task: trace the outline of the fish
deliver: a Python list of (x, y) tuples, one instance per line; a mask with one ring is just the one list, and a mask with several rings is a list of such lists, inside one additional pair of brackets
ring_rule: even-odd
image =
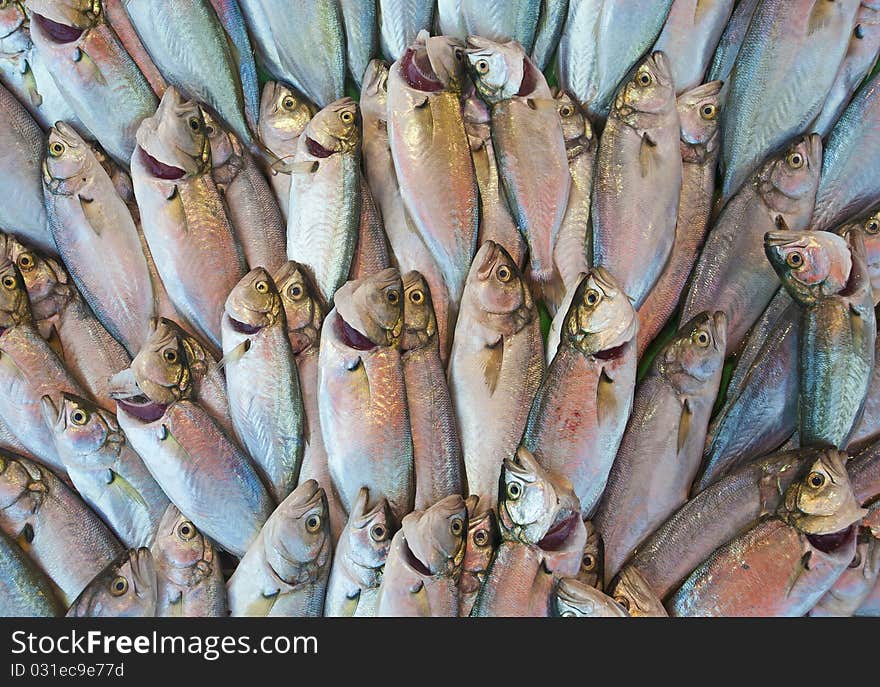
[(105, 14), (107, 23), (113, 30), (125, 50), (131, 57), (157, 97), (161, 97), (167, 87), (167, 82), (149, 55), (138, 35), (125, 8), (126, 0), (101, 0), (101, 10)]
[(558, 582), (555, 592), (554, 607), (554, 615), (558, 617), (630, 617), (622, 605), (595, 588), (580, 581), (576, 578), (564, 578)]
[[(283, 83), (268, 81), (263, 87), (258, 128), (258, 136), (260, 141), (276, 159), (283, 161), (291, 161), (295, 155), (298, 139), (317, 110), (310, 102)], [(267, 174), (286, 227), (288, 218), (291, 175), (277, 167), (267, 169)]]
[(346, 51), (348, 70), (357, 87), (361, 89), (363, 77), (369, 63), (378, 50), (378, 35), (377, 8), (378, 0), (340, 0), (346, 39)]
[[(471, 36), (479, 36), (495, 42), (517, 41), (528, 55), (532, 51), (538, 27), (539, 14), (544, 3), (540, 0), (517, 0), (510, 2), (491, 0), (481, 2), (473, 0), (455, 0), (451, 2), (439, 0), (438, 5), (458, 5), (457, 12), (460, 16), (462, 27), (465, 31), (464, 35), (449, 34), (461, 39)], [(438, 9), (441, 19), (452, 14), (452, 8), (448, 8), (445, 13)], [(565, 7), (560, 10), (555, 11), (564, 18)], [(446, 29), (442, 21), (440, 29), (446, 34)]]
[[(811, 130), (812, 123), (821, 110), (847, 49), (859, 0), (832, 2), (770, 0), (757, 5), (732, 70), (722, 126), (721, 158), (723, 171), (721, 189), (723, 202), (728, 201), (743, 187), (769, 156), (793, 138)], [(772, 94), (772, 97), (754, 97), (755, 93)], [(781, 41), (775, 37), (785, 34), (787, 40)]]
[(227, 617), (226, 589), (220, 562), (213, 542), (197, 529), (173, 504), (169, 503), (156, 530), (155, 538), (150, 547), (157, 575), (157, 597), (156, 616), (161, 617)]
[(336, 305), (328, 314), (322, 329), (319, 356), (318, 403), (321, 429), (328, 458), (329, 471), (345, 510), (349, 514), (362, 485), (370, 490), (371, 498), (386, 498), (397, 521), (412, 510), (415, 493), (415, 475), (411, 429), (399, 343), (403, 327), (403, 285), (397, 269), (391, 268), (361, 280), (348, 282), (336, 293)]
[(811, 134), (794, 140), (780, 153), (769, 158), (751, 180), (723, 209), (711, 228), (691, 277), (690, 285), (681, 310), (681, 322), (688, 321), (698, 313), (708, 309), (723, 310), (728, 318), (727, 353), (731, 354), (740, 349), (749, 328), (756, 322), (779, 288), (779, 281), (763, 253), (763, 235), (774, 230), (799, 232), (806, 229), (813, 211), (816, 190), (822, 165), (822, 143), (819, 135)]
[(226, 131), (221, 123), (213, 118), (207, 111), (202, 110), (211, 151), (212, 176), (223, 198), (228, 217), (246, 262), (251, 268), (262, 267), (271, 272), (278, 268), (285, 260), (286, 244), (286, 224), (272, 190), (250, 153), (233, 133)]
[(676, 92), (679, 96), (703, 83), (704, 76), (734, 9), (735, 0), (674, 0), (663, 28), (653, 47), (653, 51), (662, 51), (669, 60)]
[(872, 505), (880, 494), (880, 441), (874, 440), (856, 453), (848, 464), (847, 469), (854, 492), (858, 501), (863, 505)]
[(144, 343), (149, 331), (148, 322), (157, 315), (157, 297), (147, 260), (142, 249), (138, 229), (126, 204), (116, 191), (113, 181), (98, 160), (90, 146), (67, 123), (59, 122), (49, 132), (43, 169), (43, 188), (48, 216), (48, 224), (55, 246), (82, 296), (110, 334), (122, 343), (130, 354), (136, 353)]
[(376, 614), (379, 588), (383, 578), (384, 568), (397, 526), (386, 500), (382, 497), (370, 508), (369, 490), (362, 486), (343, 532), (337, 543), (329, 578), (323, 613), (325, 617), (372, 617)]
[(467, 508), (464, 500), (458, 493), (446, 497), (424, 510), (415, 510), (403, 517), (400, 528), (393, 536), (379, 590), (376, 613), (377, 617), (457, 617), (459, 606), (458, 580), (465, 551), (465, 539), (467, 532)]
[(551, 60), (555, 55), (563, 29), (568, 11), (569, 0), (540, 0), (540, 14), (535, 32), (534, 43), (531, 50), (531, 58), (542, 72), (551, 65)]
[(409, 46), (414, 42), (421, 31), (430, 29), (434, 13), (434, 3), (430, 0), (377, 0), (378, 9), (379, 36), (382, 55), (391, 62), (400, 59)]
[(636, 5), (626, 0), (569, 0), (568, 13), (558, 48), (558, 65), (560, 86), (572, 94), (593, 118), (604, 119), (608, 116), (619, 84), (655, 42), (662, 29), (674, 0), (654, 0)]
[(360, 212), (357, 241), (349, 275), (349, 279), (359, 279), (370, 275), (392, 266), (391, 255), (381, 216), (367, 180), (361, 177), (361, 197)]
[(276, 285), (265, 269), (258, 267), (249, 272), (228, 296), (222, 324), (224, 362), (230, 410), (236, 434), (258, 467), (273, 498), (280, 503), (296, 488), (302, 460), (304, 413), (296, 363), (289, 339), (284, 308)]
[(42, 160), (43, 134), (39, 126), (9, 91), (0, 85), (0, 166), (2, 182), (0, 192), (5, 200), (0, 209), (0, 228), (10, 232), (50, 253), (55, 253), (56, 249), (47, 225), (47, 214), (43, 203), (40, 166)]
[(472, 610), (478, 593), (485, 579), (499, 542), (497, 519), (494, 509), (487, 507), (485, 502), (478, 497), (472, 496), (466, 499), (468, 517), (468, 529), (459, 583), (459, 617), (468, 617)]
[(470, 72), (479, 96), (490, 105), (493, 148), (497, 151), (498, 173), (515, 222), (528, 242), (530, 258), (530, 277), (542, 287), (554, 278), (553, 248), (567, 207), (571, 178), (561, 120), (547, 82), (520, 44), (514, 41), (500, 43), (470, 35), (466, 54)]
[(50, 395), (42, 397), (43, 416), (52, 433), (58, 454), (79, 494), (112, 529), (122, 543), (130, 549), (149, 545), (168, 504), (168, 498), (153, 478), (141, 458), (128, 442), (113, 414), (86, 399), (63, 393), (57, 405)]
[[(141, 214), (143, 231), (162, 280), (177, 311), (215, 348), (221, 348), (220, 325), (225, 298), (245, 273), (245, 262), (211, 173), (210, 145), (201, 112), (195, 102), (185, 100), (173, 86), (166, 90), (156, 114), (144, 120), (137, 132), (137, 147), (131, 159), (134, 192)], [(210, 251), (204, 251), (205, 244), (212, 247)]]
[(111, 531), (71, 488), (47, 468), (25, 458), (0, 454), (0, 527), (51, 580), (53, 589), (63, 607), (67, 608), (102, 570), (123, 552), (123, 546)]
[(584, 524), (587, 535), (586, 543), (581, 560), (580, 568), (577, 574), (578, 581), (600, 590), (604, 590), (604, 547), (601, 534), (591, 520), (585, 519)]
[[(875, 337), (874, 361), (863, 410), (861, 416), (854, 427), (847, 446), (847, 451), (854, 452), (880, 437), (880, 366), (878, 362), (880, 358), (880, 337)], [(880, 295), (880, 291), (875, 290), (875, 294)]]
[(668, 613), (664, 607), (661, 600), (648, 584), (636, 568), (625, 568), (613, 582), (609, 593), (615, 602), (623, 608), (630, 617), (668, 617)]
[(321, 615), (331, 564), (333, 546), (329, 531), (326, 499), (323, 491), (314, 480), (307, 480), (298, 486), (278, 507), (260, 531), (258, 537), (250, 546), (227, 584), (229, 609), (232, 616), (259, 616), (314, 617)]
[(717, 81), (707, 83), (682, 93), (677, 100), (681, 131), (680, 146), (682, 161), (682, 183), (674, 239), (667, 264), (639, 310), (638, 353), (640, 358), (650, 344), (661, 331), (677, 307), (708, 231), (715, 185), (715, 171), (719, 148), (719, 123), (722, 112), (721, 93), (722, 83)]
[(158, 101), (150, 85), (109, 24), (100, 4), (87, 0), (74, 0), (62, 3), (51, 0), (28, 0), (34, 50), (52, 77), (58, 89), (85, 127), (94, 134), (104, 150), (120, 164), (127, 166), (136, 145), (135, 135), (141, 121), (154, 114)]
[(504, 458), (514, 455), (526, 424), (532, 400), (541, 383), (545, 368), (543, 345), (535, 303), (522, 275), (505, 249), (491, 241), (485, 241), (475, 256), (465, 287), (448, 368), (448, 379), (464, 457), (466, 483), (470, 494), (484, 498), (490, 507), (496, 504), (498, 480)]
[(707, 81), (721, 80), (727, 84), (756, 8), (760, 0), (738, 0), (724, 29), (719, 41), (707, 73)]
[(603, 492), (632, 408), (636, 374), (635, 340), (637, 328), (637, 317), (632, 305), (611, 274), (601, 268), (594, 268), (579, 282), (561, 330), (561, 342), (531, 407), (522, 442), (545, 469), (558, 471), (571, 480), (585, 516), (593, 512)]
[(361, 205), (359, 108), (353, 100), (347, 97), (329, 104), (312, 118), (297, 142), (297, 148), (293, 161), (287, 229), (287, 257), (309, 268), (325, 302), (331, 304), (335, 293), (348, 278), (357, 241)]
[(605, 268), (617, 277), (624, 292), (632, 298), (637, 309), (641, 306), (666, 265), (674, 242), (683, 166), (680, 150), (680, 124), (669, 62), (663, 53), (653, 53), (642, 62), (629, 81), (623, 83), (617, 95), (599, 144), (593, 194), (593, 264)]
[(445, 370), (440, 356), (436, 319), (433, 309), (431, 294), (426, 280), (416, 271), (403, 275), (403, 328), (400, 341), (402, 365), (411, 427), (415, 476), (415, 508), (423, 511), (447, 496), (463, 492), (464, 472), (461, 446)]
[(154, 617), (156, 612), (158, 584), (154, 560), (148, 547), (127, 550), (97, 575), (73, 603), (66, 616), (75, 618), (92, 617)]
[(20, 548), (15, 541), (0, 530), (0, 606), (0, 612), (6, 618), (21, 617), (60, 617), (64, 611), (55, 597), (51, 581)]
[[(460, 97), (466, 78), (463, 66), (455, 57), (464, 47), (441, 37), (430, 38), (423, 33), (390, 68), (387, 77), (387, 132), (401, 197), (415, 229), (438, 265), (448, 290), (448, 303), (459, 303), (470, 266), (477, 248), (479, 210), (478, 191)], [(395, 245), (394, 230), (389, 228), (388, 233), (397, 256), (401, 254)], [(453, 330), (455, 321), (450, 318), (448, 332)], [(412, 269), (431, 274), (414, 264)]]

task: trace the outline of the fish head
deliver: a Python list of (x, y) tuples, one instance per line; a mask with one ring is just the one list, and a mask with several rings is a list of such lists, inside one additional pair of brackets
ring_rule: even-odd
[(609, 594), (615, 602), (622, 606), (631, 617), (667, 617), (667, 613), (660, 599), (637, 569), (632, 566), (626, 566), (612, 583)]
[(529, 289), (521, 272), (513, 259), (503, 246), (490, 240), (485, 240), (477, 252), (469, 272), (464, 292), (469, 295), (476, 317), (486, 326), (508, 336), (514, 334), (531, 321), (534, 315), (534, 304)]
[(369, 63), (364, 73), (360, 98), (360, 105), (365, 119), (368, 118), (373, 121), (387, 121), (387, 97), (389, 66), (382, 59), (373, 59)]
[(195, 101), (185, 100), (176, 88), (170, 85), (163, 95), (155, 114), (141, 122), (136, 134), (137, 143), (141, 150), (141, 161), (148, 172), (159, 178), (172, 180), (200, 174), (211, 166), (211, 149), (202, 111)]
[(273, 277), (280, 296), (288, 332), (294, 354), (297, 354), (318, 343), (325, 312), (319, 293), (303, 266), (293, 261), (288, 261), (279, 267)]
[(559, 90), (553, 95), (562, 126), (563, 135), (569, 159), (576, 157), (578, 153), (593, 149), (596, 144), (596, 139), (592, 125), (584, 110), (573, 96), (564, 90)]
[(149, 548), (143, 547), (126, 551), (88, 585), (72, 606), (67, 615), (74, 617), (152, 617), (155, 612), (158, 590), (157, 575), (153, 558)]
[(779, 154), (771, 157), (757, 174), (757, 188), (768, 207), (786, 211), (794, 201), (804, 198), (811, 199), (818, 186), (822, 164), (822, 140), (819, 134), (810, 134), (796, 139), (784, 150)]
[(489, 103), (494, 103), (519, 95), (529, 95), (534, 89), (534, 76), (530, 73), (534, 67), (520, 44), (514, 40), (502, 43), (478, 36), (468, 36), (467, 42), (468, 48), (465, 52), (469, 72), (479, 95)]
[(494, 511), (485, 499), (481, 500), (477, 495), (471, 495), (466, 500), (468, 526), (465, 544), (465, 549), (462, 565), (462, 573), (459, 585), (462, 592), (468, 594), (477, 592), (481, 586), (487, 574), (497, 546), (499, 542), (496, 516)]
[(379, 346), (396, 346), (401, 336), (403, 324), (403, 284), (397, 268), (388, 268), (362, 279), (349, 281), (338, 290), (334, 297), (335, 305), (338, 315), (338, 323), (342, 328), (342, 339), (350, 346), (364, 350)]
[(561, 617), (596, 617), (599, 613), (601, 605), (613, 605), (623, 615), (627, 614), (625, 609), (612, 599), (604, 594), (593, 586), (586, 583), (577, 578), (563, 578), (557, 584), (554, 592), (553, 603), (556, 616)]
[(681, 127), (681, 149), (684, 162), (697, 163), (704, 162), (708, 155), (717, 149), (720, 137), (721, 104), (721, 90), (723, 85), (721, 81), (714, 81), (701, 85), (680, 95), (677, 100), (677, 106)]
[(69, 393), (62, 393), (59, 404), (48, 395), (42, 397), (41, 403), (44, 420), (52, 432), (60, 454), (65, 463), (72, 467), (95, 470), (109, 468), (119, 457), (120, 451), (125, 442), (125, 438), (113, 414), (88, 400)]
[(316, 109), (306, 98), (282, 83), (270, 81), (264, 85), (261, 97), (259, 125), (260, 139), (271, 149), (288, 147), (304, 132)]
[(655, 360), (655, 365), (658, 372), (671, 382), (674, 388), (681, 394), (696, 394), (710, 380), (719, 375), (724, 363), (726, 348), (727, 316), (723, 311), (707, 312), (700, 313), (684, 324)]
[[(73, 193), (86, 182), (91, 174), (90, 163), (95, 159), (89, 146), (76, 132), (72, 127), (64, 122), (59, 121), (49, 130), (44, 165), (44, 185), (51, 192), (67, 195)], [(67, 182), (62, 190), (60, 186), (62, 182)]]
[(300, 484), (287, 496), (264, 526), (263, 535), (267, 562), (279, 577), (289, 583), (315, 581), (329, 561), (332, 544), (330, 532), (327, 499), (324, 491), (315, 480), (310, 479)]
[[(44, 256), (10, 237), (7, 241), (6, 256), (16, 264), (24, 284), (34, 320), (38, 322), (57, 315), (76, 296), (76, 292), (65, 269), (58, 261)], [(47, 332), (40, 332), (47, 336)]]
[(7, 330), (17, 325), (31, 320), (31, 315), (28, 297), (24, 282), (16, 264), (4, 256), (0, 256), (0, 336)]
[(360, 116), (358, 104), (349, 97), (345, 97), (328, 105), (315, 114), (306, 127), (304, 134), (304, 147), (313, 158), (327, 158), (335, 153), (356, 151), (360, 144)]
[(37, 505), (42, 502), (42, 497), (46, 491), (45, 487), (39, 479), (34, 479), (30, 472), (22, 462), (16, 459), (11, 455), (0, 451), (0, 510), (4, 510), (17, 503), (30, 494)]
[(199, 570), (202, 577), (210, 573), (215, 562), (213, 546), (188, 518), (173, 505), (169, 503), (159, 523), (151, 550), (156, 562), (165, 575), (174, 570)]
[(576, 349), (586, 356), (618, 351), (635, 337), (637, 325), (637, 314), (630, 299), (623, 291), (609, 272), (602, 267), (594, 267), (583, 277), (578, 285), (565, 318), (561, 334), (561, 342)]
[(204, 107), (200, 107), (201, 112), (204, 124), (204, 130), (210, 147), (212, 164), (216, 169), (225, 164), (232, 158), (235, 153), (235, 148), (231, 134), (225, 130), (221, 123), (210, 114)]
[(438, 36), (432, 37), (424, 30), (419, 32), (413, 43), (408, 46), (399, 60), (391, 67), (397, 69), (404, 83), (411, 89), (425, 93), (433, 93), (445, 90), (460, 93), (465, 87), (467, 79), (464, 63), (464, 44), (454, 38), (447, 36)]
[(401, 340), (401, 349), (407, 351), (424, 347), (435, 341), (437, 333), (437, 323), (429, 287), (423, 276), (418, 271), (411, 271), (402, 277), (402, 281), (404, 292), (404, 322)]
[(280, 296), (274, 280), (264, 268), (256, 267), (246, 274), (231, 291), (225, 303), (225, 313), (235, 331), (247, 335), (252, 335), (283, 320), (284, 314)]
[(587, 535), (577, 579), (590, 586), (601, 590), (604, 586), (604, 544), (600, 533), (590, 520), (584, 519), (584, 525)]
[(848, 240), (851, 234), (857, 232), (861, 233), (863, 244), (865, 248), (865, 257), (867, 270), (875, 297), (875, 305), (880, 296), (880, 211), (876, 211), (866, 218), (847, 223), (835, 229), (835, 233)]
[(804, 304), (811, 303), (822, 297), (835, 294), (844, 289), (849, 279), (852, 266), (852, 256), (847, 239), (829, 232), (795, 232), (785, 230), (766, 233), (764, 238), (765, 252), (771, 264), (792, 297)]
[(834, 449), (825, 449), (802, 476), (788, 487), (778, 511), (780, 518), (808, 535), (826, 535), (841, 532), (868, 514), (859, 504), (854, 494), (845, 465), (847, 454)]
[(346, 529), (342, 536), (347, 538), (348, 555), (358, 568), (379, 571), (385, 564), (394, 534), (397, 529), (393, 514), (385, 497), (380, 498), (373, 508), (369, 508), (369, 490), (362, 486), (352, 509)]
[(627, 117), (634, 113), (658, 113), (666, 110), (675, 103), (675, 92), (670, 63), (664, 52), (656, 51), (644, 59), (636, 68), (615, 99), (614, 108), (620, 117)]
[[(46, 19), (66, 27), (74, 27), (81, 30), (90, 28), (98, 24), (102, 19), (102, 3), (98, 0), (26, 0), (26, 6), (31, 15), (37, 15), (41, 19)], [(70, 42), (76, 39), (69, 36), (56, 37), (57, 42)]]
[(401, 529), (407, 548), (407, 563), (416, 571), (425, 576), (456, 576), (460, 570), (465, 548), (465, 539), (467, 532), (467, 510), (465, 500), (459, 495), (449, 495), (425, 510), (412, 512), (404, 517), (401, 524)]

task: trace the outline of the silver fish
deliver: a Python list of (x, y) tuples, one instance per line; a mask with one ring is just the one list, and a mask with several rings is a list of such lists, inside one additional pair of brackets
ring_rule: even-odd
[(0, 530), (0, 586), (0, 612), (6, 618), (21, 617), (59, 617), (64, 611), (55, 596), (51, 581), (22, 550), (14, 540)]
[(361, 87), (364, 74), (370, 61), (377, 52), (378, 44), (377, 15), (377, 0), (340, 0), (342, 14), (346, 36), (346, 46), (348, 70), (358, 88)]
[(534, 43), (531, 53), (532, 59), (541, 71), (549, 67), (552, 59), (556, 52), (565, 22), (568, 11), (569, 0), (540, 0), (540, 14), (535, 33)]
[(401, 58), (408, 47), (413, 43), (420, 32), (429, 29), (432, 23), (435, 3), (430, 0), (377, 0), (381, 51), (385, 58), (392, 62)]
[(72, 604), (67, 614), (68, 617), (153, 617), (156, 613), (158, 584), (154, 562), (149, 548), (144, 547), (126, 551), (95, 577)]
[[(461, 39), (471, 36), (479, 36), (497, 42), (518, 41), (527, 54), (531, 53), (535, 39), (541, 7), (544, 3), (540, 0), (482, 0), (439, 0), (438, 5), (458, 5), (457, 10), (465, 33), (460, 35), (457, 33), (449, 34)], [(438, 8), (441, 19), (452, 14), (453, 7)], [(565, 6), (560, 12), (557, 8), (556, 13), (564, 19)], [(448, 33), (442, 20), (440, 27), (443, 33)]]
[(760, 0), (738, 0), (721, 37), (711, 63), (707, 76), (707, 80), (719, 80), (727, 83), (748, 29), (753, 15)]
[(260, 96), (260, 86), (254, 56), (254, 52), (248, 32), (246, 23), (238, 0), (209, 0), (224, 30), (230, 41), (232, 56), (237, 66), (239, 78), (242, 87), (244, 112), (250, 132), (258, 133), (257, 123), (259, 118)]

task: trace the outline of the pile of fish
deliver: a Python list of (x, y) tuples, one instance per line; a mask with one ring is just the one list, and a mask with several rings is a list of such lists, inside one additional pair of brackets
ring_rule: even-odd
[(840, 616), (880, 614), (880, 354), (875, 308), (880, 297), (880, 116), (880, 0), (324, 0), (3, 0), (0, 11), (0, 616)]

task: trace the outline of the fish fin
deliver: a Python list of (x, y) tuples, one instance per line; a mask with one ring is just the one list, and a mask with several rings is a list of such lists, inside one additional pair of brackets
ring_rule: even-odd
[(802, 556), (800, 561), (793, 574), (786, 591), (786, 597), (790, 596), (803, 573), (810, 570), (810, 562), (812, 554), (812, 551), (808, 550)]
[(65, 359), (65, 355), (63, 343), (60, 336), (57, 328), (54, 323), (50, 323), (47, 332), (46, 340), (50, 347), (63, 362)]
[(134, 486), (118, 473), (113, 470), (108, 468), (107, 472), (108, 486), (120, 492), (137, 503), (145, 509), (149, 510), (149, 506), (144, 498)]
[(96, 62), (85, 52), (81, 48), (76, 48), (73, 55), (73, 61), (79, 64), (81, 68), (90, 72), (90, 74), (84, 75), (88, 78), (103, 86), (108, 86), (107, 81), (100, 68)]
[(292, 161), (285, 161), (283, 157), (270, 167), (275, 172), (289, 174), (293, 175), (298, 174), (313, 174), (317, 172), (320, 166), (319, 160), (308, 160), (296, 162)]
[(22, 64), (21, 74), (24, 80), (27, 84), (27, 96), (29, 101), (33, 107), (38, 108), (43, 104), (43, 98), (39, 92), (33, 72), (27, 60), (24, 60)]
[(77, 193), (77, 197), (80, 203), (80, 207), (89, 226), (97, 236), (101, 236), (103, 233), (102, 221), (104, 220), (104, 216), (101, 212), (100, 207), (93, 207), (94, 198), (87, 198)]
[(642, 136), (639, 156), (640, 162), (641, 175), (644, 178), (650, 175), (654, 164), (654, 154), (653, 149), (656, 148), (656, 144), (646, 132)]
[(173, 202), (174, 200), (179, 199), (179, 191), (177, 185), (173, 185), (169, 195), (166, 196), (166, 202)]
[(808, 22), (808, 37), (816, 32), (821, 30), (827, 26), (831, 18), (833, 13), (837, 11), (833, 3), (817, 1), (813, 5)]
[(701, 21), (702, 15), (711, 10), (713, 6), (717, 4), (714, 0), (709, 1), (705, 0), (698, 0), (695, 4), (693, 22), (695, 26)]
[(224, 368), (229, 363), (239, 361), (249, 350), (251, 343), (249, 339), (245, 339), (226, 353), (217, 364), (217, 368), (220, 369)]
[(495, 345), (487, 347), (483, 355), (483, 368), (484, 380), (489, 390), (490, 395), (494, 395), (497, 388), (503, 362), (504, 345), (502, 337)]
[[(414, 103), (413, 106), (414, 109), (424, 110), (429, 103), (429, 96), (425, 95), (420, 103)], [(430, 108), (427, 109), (430, 110)]]
[(682, 406), (678, 430), (678, 435), (677, 452), (680, 454), (687, 440), (690, 429), (693, 413), (689, 399), (685, 399)]
[(341, 611), (342, 615), (350, 617), (355, 615), (359, 602), (362, 590), (358, 589), (353, 596), (346, 595), (344, 603), (342, 605)]
[(597, 396), (596, 400), (597, 416), (599, 424), (603, 424), (606, 420), (614, 416), (618, 409), (618, 405), (616, 397), (614, 393), (614, 381), (603, 367), (597, 386)]

